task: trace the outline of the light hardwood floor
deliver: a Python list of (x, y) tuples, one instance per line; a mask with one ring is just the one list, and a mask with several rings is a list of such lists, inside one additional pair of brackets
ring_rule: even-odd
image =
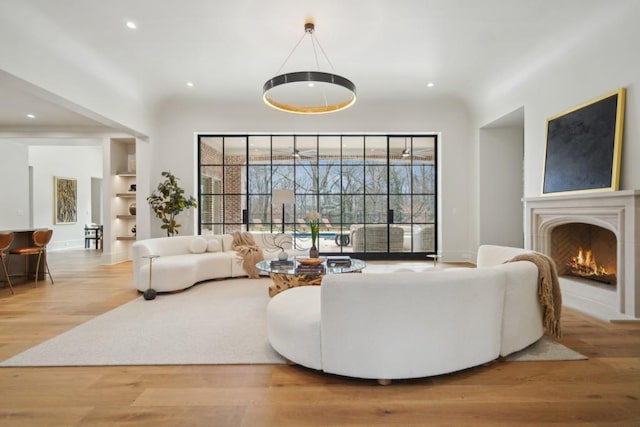
[[(590, 358), (586, 361), (548, 362), (496, 362), (449, 375), (406, 381), (397, 381), (386, 387), (367, 381), (322, 374), (296, 366), (278, 365), (84, 367), (47, 368), (0, 368), (0, 426), (335, 426), (514, 425), (599, 425), (640, 426), (640, 325), (604, 323), (566, 308), (563, 316), (564, 344)], [(131, 265), (99, 266), (96, 250), (51, 252), (50, 257), (55, 286), (46, 281), (33, 288), (33, 283), (16, 284), (16, 295), (11, 296), (7, 287), (0, 288), (0, 361), (139, 296), (132, 288)]]

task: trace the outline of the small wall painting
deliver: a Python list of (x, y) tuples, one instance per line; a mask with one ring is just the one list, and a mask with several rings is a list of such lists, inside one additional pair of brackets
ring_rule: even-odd
[(77, 222), (77, 180), (73, 178), (58, 177), (54, 177), (54, 224), (73, 224)]

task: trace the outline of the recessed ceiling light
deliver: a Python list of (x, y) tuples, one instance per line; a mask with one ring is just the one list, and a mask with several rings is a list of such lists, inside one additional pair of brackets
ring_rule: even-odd
[(189, 87), (194, 87), (194, 86), (193, 82), (190, 82), (190, 81), (185, 84)]
[(26, 115), (28, 118), (33, 119), (36, 117), (34, 114), (33, 114), (30, 113)]
[(131, 29), (137, 29), (137, 24), (135, 22), (131, 21), (127, 21), (126, 24), (127, 27)]
[(428, 84), (427, 82), (427, 87), (434, 87), (434, 83), (433, 82), (429, 82)]

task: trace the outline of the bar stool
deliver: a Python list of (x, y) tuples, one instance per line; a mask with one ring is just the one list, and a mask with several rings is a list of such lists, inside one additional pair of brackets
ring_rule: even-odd
[(25, 270), (24, 275), (28, 277), (28, 260), (30, 255), (38, 255), (38, 257), (35, 274), (35, 288), (37, 285), (40, 263), (44, 255), (44, 260), (45, 274), (48, 274), (51, 280), (52, 285), (54, 282), (49, 269), (46, 257), (46, 247), (52, 236), (53, 230), (49, 229), (42, 229), (33, 231), (33, 238), (34, 246), (14, 248), (10, 251), (10, 255), (22, 255), (26, 256), (25, 261)]
[(7, 264), (5, 260), (8, 256), (4, 253), (10, 246), (14, 239), (14, 235), (13, 231), (8, 233), (0, 233), (0, 258), (6, 279), (12, 294), (15, 294), (10, 279)]

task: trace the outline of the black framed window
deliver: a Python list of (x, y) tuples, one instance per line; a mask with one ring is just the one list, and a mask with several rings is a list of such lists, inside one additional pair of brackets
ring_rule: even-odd
[[(302, 246), (309, 237), (304, 217), (311, 211), (322, 213), (320, 232), (320, 251), (324, 254), (351, 254), (367, 259), (379, 258), (422, 259), (425, 254), (437, 252), (437, 135), (341, 135), (337, 134), (291, 135), (211, 135), (203, 134), (198, 137), (200, 214), (198, 225), (200, 233), (230, 233), (234, 231), (283, 232), (292, 233)], [(273, 189), (286, 189), (294, 191), (295, 204), (272, 205)]]

